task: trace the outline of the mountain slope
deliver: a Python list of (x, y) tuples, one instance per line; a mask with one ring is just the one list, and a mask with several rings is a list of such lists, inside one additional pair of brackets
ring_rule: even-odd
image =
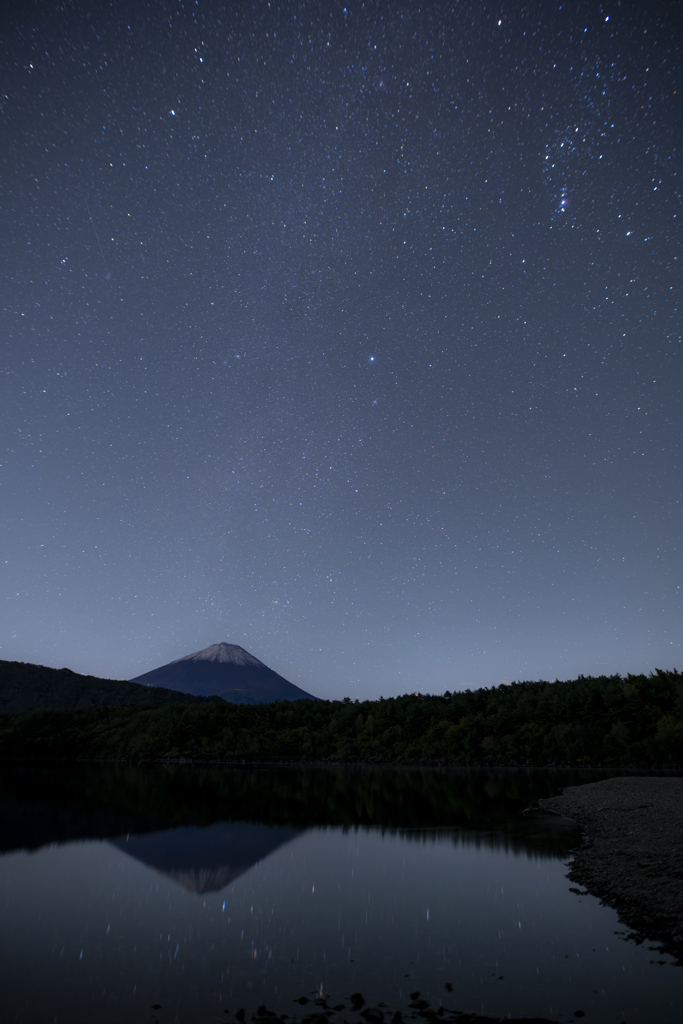
[(66, 668), (60, 669), (20, 662), (0, 661), (0, 712), (13, 714), (31, 712), (40, 708), (65, 709), (134, 705), (149, 707), (156, 707), (168, 704), (195, 704), (219, 700), (215, 697), (194, 696), (178, 692), (174, 689), (151, 689), (133, 682), (110, 680), (77, 674)]
[(310, 694), (285, 679), (238, 645), (218, 643), (137, 677), (132, 681), (151, 687), (161, 686), (195, 695), (217, 695), (232, 703), (268, 703), (279, 700), (318, 700)]

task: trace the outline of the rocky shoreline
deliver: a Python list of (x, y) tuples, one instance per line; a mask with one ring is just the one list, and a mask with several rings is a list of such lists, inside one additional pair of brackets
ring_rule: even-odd
[[(223, 1011), (228, 1017), (233, 1017), (241, 1024), (247, 1019), (254, 1024), (406, 1024), (410, 1021), (439, 1022), (443, 1024), (554, 1024), (549, 1019), (537, 1017), (507, 1018), (490, 1017), (448, 1008), (441, 1003), (437, 1006), (433, 1006), (417, 992), (411, 994), (409, 1008), (395, 1011), (383, 1003), (372, 1006), (367, 1005), (363, 995), (357, 992), (339, 1004), (329, 1005), (326, 999), (318, 997), (311, 1001), (306, 996), (294, 1001), (301, 1005), (301, 1015), (292, 1015), (271, 1010), (264, 1005), (260, 1006), (256, 1012), (247, 1018), (243, 1008), (232, 1014), (227, 1009)], [(582, 1011), (577, 1011), (574, 1017), (581, 1017), (585, 1015)], [(452, 986), (447, 985), (446, 990), (450, 991)]]
[(617, 777), (567, 789), (562, 796), (539, 800), (542, 808), (562, 815), (580, 825), (584, 833), (584, 841), (571, 863), (569, 877), (616, 910), (635, 941), (655, 941), (661, 950), (676, 957), (678, 964), (683, 966), (683, 777)]

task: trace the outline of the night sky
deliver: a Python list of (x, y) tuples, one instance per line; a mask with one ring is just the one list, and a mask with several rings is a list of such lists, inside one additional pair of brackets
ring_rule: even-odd
[(0, 209), (2, 304), (0, 656), (126, 679), (220, 640), (240, 644), (292, 681), (322, 697), (378, 697), (531, 679), (683, 667), (681, 197), (683, 19), (676, 3), (325, 2), (36, 2), (5, 3), (1, 26)]

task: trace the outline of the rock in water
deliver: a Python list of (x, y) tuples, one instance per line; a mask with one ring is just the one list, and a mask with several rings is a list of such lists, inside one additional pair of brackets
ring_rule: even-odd
[(260, 703), (286, 700), (317, 699), (278, 674), (241, 647), (223, 642), (208, 647), (139, 676), (130, 681), (149, 686), (158, 686), (198, 696), (217, 696), (234, 703)]

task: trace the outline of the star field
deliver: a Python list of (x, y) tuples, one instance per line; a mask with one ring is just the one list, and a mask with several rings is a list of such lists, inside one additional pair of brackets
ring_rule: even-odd
[(681, 442), (681, 20), (676, 5), (633, 3), (354, 3), (78, 2), (9, 4), (3, 17), (1, 115), (2, 402), (0, 656), (126, 679), (214, 642), (236, 642), (299, 685), (323, 697), (375, 697), (420, 689), (432, 693), (511, 680), (682, 667)]

